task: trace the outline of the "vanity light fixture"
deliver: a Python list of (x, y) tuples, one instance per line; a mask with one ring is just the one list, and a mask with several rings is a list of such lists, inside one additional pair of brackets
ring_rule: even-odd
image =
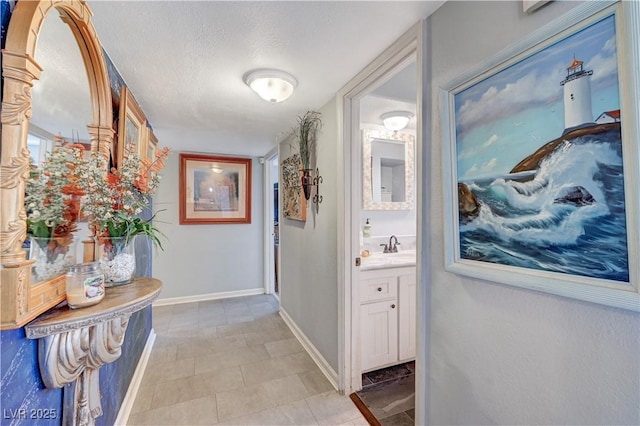
[(401, 130), (405, 128), (413, 117), (413, 113), (406, 111), (393, 111), (382, 114), (380, 117), (384, 125), (388, 130), (395, 131)]
[(281, 70), (271, 69), (258, 69), (245, 74), (243, 78), (244, 82), (263, 99), (269, 102), (274, 103), (282, 102), (290, 97), (297, 85), (297, 81), (294, 76)]

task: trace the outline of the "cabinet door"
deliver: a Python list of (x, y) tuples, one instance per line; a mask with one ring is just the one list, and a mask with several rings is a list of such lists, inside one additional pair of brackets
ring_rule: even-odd
[(398, 328), (397, 303), (395, 299), (361, 305), (361, 334), (362, 338), (361, 351), (361, 370), (365, 371), (377, 367), (389, 364), (397, 361), (398, 353)]
[(399, 276), (399, 296), (398, 301), (399, 309), (398, 313), (399, 319), (399, 338), (398, 343), (399, 361), (415, 358), (416, 354), (416, 300), (417, 296), (416, 291), (417, 287), (416, 282), (416, 273), (403, 275)]

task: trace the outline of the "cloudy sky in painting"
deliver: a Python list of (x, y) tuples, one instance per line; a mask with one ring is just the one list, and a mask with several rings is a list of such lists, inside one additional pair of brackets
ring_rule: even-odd
[(592, 104), (594, 119), (604, 111), (619, 109), (619, 101), (614, 17), (610, 16), (491, 76), (483, 76), (455, 96), (457, 171), (459, 180), (469, 180), (507, 173), (519, 162), (547, 142), (560, 136), (564, 130), (563, 89), (560, 83), (567, 75), (567, 68), (574, 58), (583, 61), (585, 69), (594, 70), (591, 78)]

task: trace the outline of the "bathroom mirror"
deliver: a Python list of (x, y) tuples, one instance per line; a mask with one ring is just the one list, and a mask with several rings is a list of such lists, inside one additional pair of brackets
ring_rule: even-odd
[(414, 206), (414, 136), (406, 132), (390, 132), (378, 130), (364, 129), (362, 133), (363, 195), (363, 210), (412, 210)]
[[(30, 129), (33, 107), (31, 98), (37, 99), (38, 85), (45, 71), (43, 66), (38, 62), (37, 48), (41, 31), (46, 19), (62, 20), (71, 34), (82, 59), (81, 65), (75, 65), (85, 72), (90, 101), (84, 108), (89, 108), (82, 115), (80, 123), (69, 126), (87, 130), (91, 143), (91, 149), (109, 158), (113, 140), (112, 122), (113, 118), (111, 91), (105, 58), (91, 19), (92, 13), (86, 2), (68, 0), (54, 1), (20, 1), (16, 3), (7, 31), (5, 47), (2, 51), (3, 92), (2, 97), (2, 129), (0, 151), (0, 185), (2, 189), (0, 208), (0, 274), (1, 330), (20, 327), (40, 314), (61, 302), (65, 298), (64, 275), (32, 285), (31, 268), (32, 261), (27, 260), (22, 244), (26, 237), (26, 215), (24, 204), (25, 177), (28, 173), (29, 165), (28, 134), (36, 125)], [(53, 117), (62, 117), (66, 111), (55, 110), (57, 103), (42, 105), (45, 110), (53, 112)], [(61, 97), (65, 97), (65, 81), (55, 81), (63, 91)], [(57, 129), (44, 131), (54, 133), (64, 130), (62, 125)], [(55, 39), (52, 49), (61, 49)], [(42, 122), (37, 111), (34, 119)]]

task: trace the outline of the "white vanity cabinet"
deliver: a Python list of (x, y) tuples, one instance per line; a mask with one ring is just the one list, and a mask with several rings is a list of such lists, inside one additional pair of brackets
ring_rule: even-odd
[(398, 313), (398, 353), (399, 361), (402, 361), (415, 358), (416, 354), (416, 325), (417, 311), (416, 294), (417, 285), (416, 270), (414, 266), (410, 273), (398, 276), (398, 304), (399, 308)]
[(416, 332), (416, 266), (361, 271), (360, 288), (360, 304), (361, 368), (363, 372), (395, 364), (415, 358)]

